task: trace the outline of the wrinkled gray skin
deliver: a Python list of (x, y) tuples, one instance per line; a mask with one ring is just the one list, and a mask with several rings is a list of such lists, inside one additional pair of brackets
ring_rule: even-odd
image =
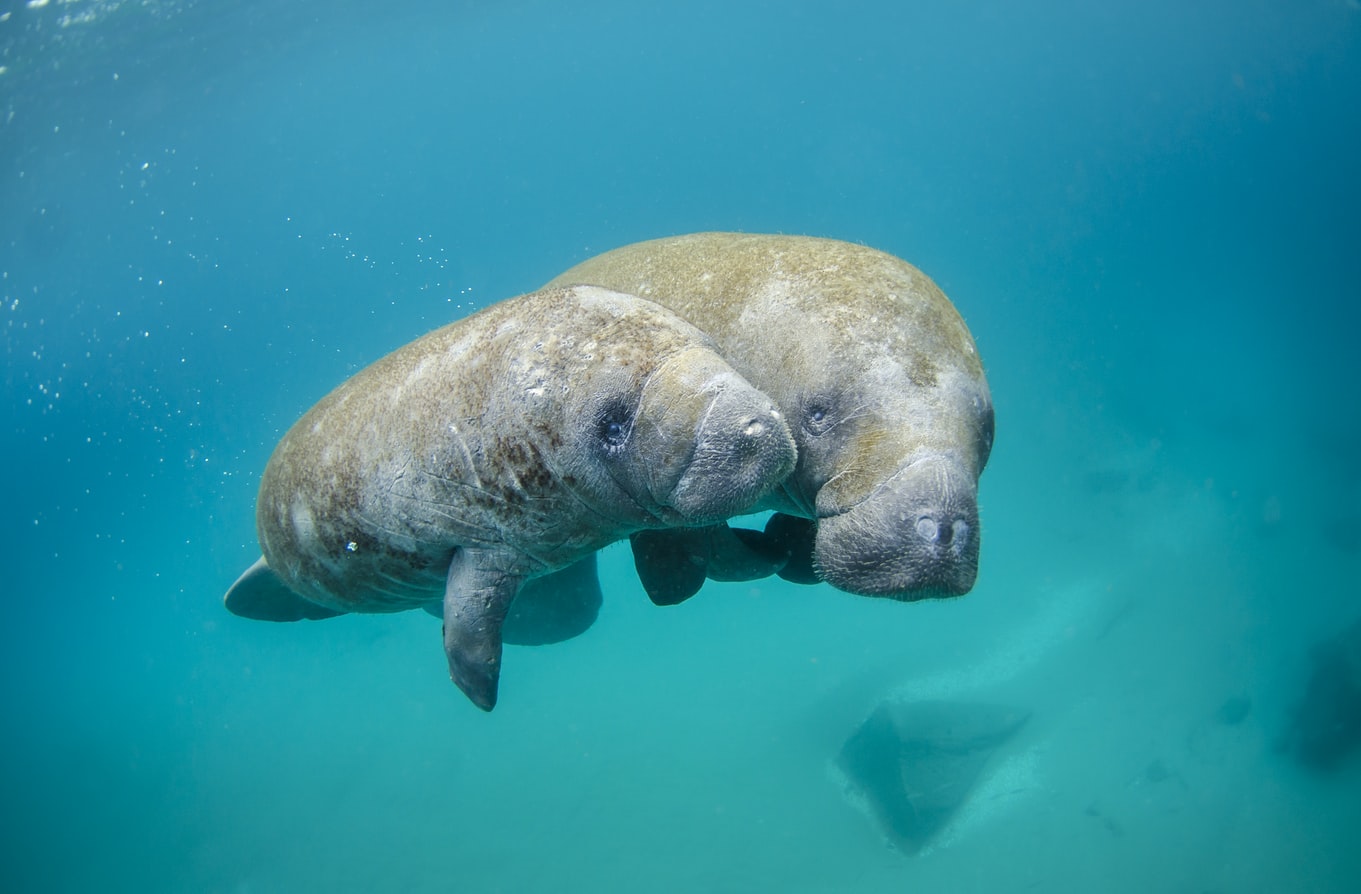
[(549, 289), (505, 301), (414, 341), (354, 375), (305, 414), (280, 441), (263, 474), (256, 513), (263, 558), (226, 593), (226, 606), (237, 614), (269, 620), (292, 620), (352, 612), (395, 612), (442, 600), (445, 647), (453, 680), (477, 706), (489, 711), (496, 703), (504, 619), (523, 584), (558, 572), (570, 580), (597, 549), (641, 529), (714, 523), (755, 503), (792, 470), (796, 455), (790, 434), (775, 405), (722, 360), (704, 334), (651, 302), (595, 287)]
[[(975, 583), (979, 552), (977, 482), (992, 447), (994, 422), (992, 402), (976, 347), (961, 317), (939, 288), (915, 267), (886, 253), (839, 241), (792, 236), (706, 233), (633, 244), (587, 260), (553, 280), (554, 285), (589, 283), (624, 290), (663, 304), (708, 334), (732, 366), (780, 405), (798, 445), (798, 466), (763, 506), (809, 520), (813, 571), (821, 579), (849, 592), (907, 600), (963, 594)], [(648, 535), (653, 545), (667, 535)]]

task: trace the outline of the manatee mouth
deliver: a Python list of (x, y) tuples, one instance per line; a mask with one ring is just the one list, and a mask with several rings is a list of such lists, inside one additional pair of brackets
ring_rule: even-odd
[(976, 580), (980, 545), (976, 482), (958, 463), (942, 457), (914, 462), (878, 488), (870, 496), (839, 512), (824, 515), (818, 521), (813, 560), (819, 577), (838, 588), (853, 593), (908, 601), (955, 596), (969, 592)]
[(715, 398), (701, 425), (691, 462), (670, 495), (669, 504), (691, 524), (705, 524), (722, 520), (749, 509), (792, 472), (796, 461), (795, 443), (782, 416), (771, 402), (753, 407), (752, 401), (729, 392)]

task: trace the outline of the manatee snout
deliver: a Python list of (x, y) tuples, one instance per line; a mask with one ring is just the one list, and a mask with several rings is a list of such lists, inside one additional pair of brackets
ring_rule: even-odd
[(911, 463), (860, 503), (819, 518), (813, 558), (820, 576), (835, 587), (853, 593), (911, 601), (960, 595), (970, 591), (976, 579), (980, 544), (976, 480), (963, 465), (947, 457), (932, 457)]
[(672, 493), (671, 501), (674, 508), (692, 522), (701, 523), (722, 520), (748, 509), (793, 471), (797, 459), (795, 443), (782, 415), (774, 403), (762, 393), (744, 382), (730, 380), (717, 392), (700, 425), (691, 461)]

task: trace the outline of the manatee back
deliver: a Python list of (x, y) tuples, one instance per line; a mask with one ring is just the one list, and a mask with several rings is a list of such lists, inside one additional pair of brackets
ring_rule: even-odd
[[(953, 363), (973, 377), (982, 378), (982, 369), (972, 337), (953, 304), (927, 275), (901, 258), (861, 245), (825, 238), (720, 232), (694, 234), (630, 244), (587, 260), (555, 278), (550, 285), (593, 284), (629, 291), (670, 308), (714, 338), (722, 350), (762, 336), (752, 328), (758, 320), (776, 318), (792, 323), (831, 322), (838, 349), (866, 356), (886, 353), (904, 360), (914, 380), (927, 380), (942, 362)], [(748, 351), (739, 351), (740, 360), (755, 364)]]
[(913, 405), (879, 408), (889, 417), (922, 419), (915, 437), (925, 441), (935, 438), (950, 446), (973, 433), (952, 431), (955, 417), (991, 416), (991, 399), (975, 342), (955, 307), (930, 278), (903, 259), (862, 245), (813, 237), (731, 233), (702, 233), (637, 243), (588, 259), (552, 280), (551, 286), (588, 283), (635, 293), (669, 308), (713, 337), (724, 357), (743, 375), (777, 401), (792, 420), (810, 393), (869, 375), (881, 379), (882, 387), (865, 390), (883, 399), (906, 400)]

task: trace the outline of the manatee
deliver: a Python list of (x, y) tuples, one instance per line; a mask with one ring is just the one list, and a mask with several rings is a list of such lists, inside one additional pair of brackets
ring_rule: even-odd
[[(925, 274), (899, 258), (858, 244), (798, 236), (704, 233), (632, 244), (589, 259), (555, 278), (551, 285), (592, 284), (627, 291), (666, 306), (708, 334), (735, 369), (777, 402), (799, 446), (797, 468), (764, 501), (763, 508), (776, 510), (765, 532), (772, 539), (760, 552), (784, 550), (785, 564), (776, 570), (793, 581), (821, 580), (853, 593), (907, 600), (964, 594), (975, 584), (979, 557), (978, 480), (993, 447), (994, 409), (975, 342), (954, 306)], [(657, 602), (676, 602), (698, 587), (656, 568), (708, 563), (679, 537), (655, 531), (637, 536), (634, 556), (644, 580), (670, 579), (673, 585), (651, 594)]]
[(958, 808), (964, 804), (995, 750), (1005, 744), (1029, 720), (1030, 712), (998, 705), (926, 701), (902, 702), (888, 700), (880, 704), (844, 744), (836, 766), (847, 776), (852, 789), (872, 812), (891, 843), (906, 854), (917, 854), (945, 827)]
[(601, 287), (549, 288), (508, 300), (419, 338), (362, 370), (322, 399), (283, 436), (264, 469), (257, 504), (257, 528), (263, 555), (226, 593), (226, 607), (238, 615), (266, 620), (319, 618), (347, 612), (392, 612), (442, 602), (445, 648), (452, 679), (477, 706), (490, 711), (496, 704), (505, 620), (518, 592), (560, 574), (572, 583), (594, 575), (593, 552), (638, 530), (712, 524), (756, 503), (794, 468), (796, 447), (777, 406), (725, 363), (704, 333), (653, 303)]
[(1289, 755), (1308, 768), (1319, 771), (1337, 771), (1361, 748), (1361, 617), (1342, 631), (1315, 644), (1311, 651), (1311, 670), (1305, 691), (1289, 712), (1287, 725), (1277, 741), (1276, 750)]

